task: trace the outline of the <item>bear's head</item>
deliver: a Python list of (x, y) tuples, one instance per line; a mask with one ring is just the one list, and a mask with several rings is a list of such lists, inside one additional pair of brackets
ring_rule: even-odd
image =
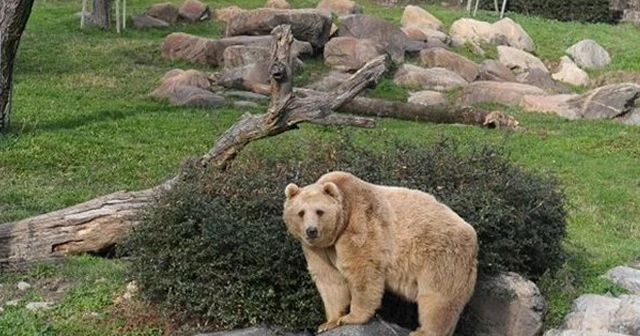
[(305, 244), (317, 247), (328, 247), (333, 245), (343, 230), (344, 225), (343, 204), (343, 199), (342, 194), (336, 184), (330, 182), (321, 184), (314, 184), (301, 188), (294, 184), (289, 184), (285, 190), (286, 200), (284, 206), (283, 218), (289, 232)]

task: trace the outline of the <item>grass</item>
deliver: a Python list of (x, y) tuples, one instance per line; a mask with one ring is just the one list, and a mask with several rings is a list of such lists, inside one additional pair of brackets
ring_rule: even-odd
[[(0, 223), (12, 221), (65, 207), (122, 189), (141, 189), (153, 186), (176, 173), (183, 158), (204, 153), (214, 139), (244, 112), (228, 108), (213, 110), (175, 108), (147, 97), (163, 74), (173, 68), (205, 68), (161, 58), (160, 49), (162, 38), (172, 31), (182, 31), (208, 37), (218, 37), (223, 27), (215, 22), (176, 26), (170, 29), (139, 31), (128, 29), (122, 35), (96, 29), (80, 30), (78, 20), (72, 15), (80, 9), (78, 3), (62, 0), (43, 0), (36, 3), (21, 44), (15, 76), (13, 122), (10, 132), (0, 138)], [(640, 227), (637, 223), (640, 213), (640, 128), (607, 121), (573, 121), (508, 109), (526, 128), (522, 131), (490, 130), (474, 127), (382, 120), (376, 130), (345, 129), (375, 146), (379, 139), (393, 136), (425, 143), (443, 135), (469, 142), (505, 143), (518, 163), (544, 174), (556, 174), (565, 184), (569, 200), (569, 236), (566, 245), (575, 255), (560, 274), (547, 277), (540, 283), (551, 304), (548, 325), (557, 325), (574, 297), (585, 292), (603, 293), (618, 290), (599, 277), (610, 268), (640, 258)], [(83, 257), (70, 257), (62, 267), (40, 266), (28, 274), (0, 276), (5, 298), (19, 279), (45, 283), (58, 279), (72, 279), (55, 309), (33, 313), (20, 306), (6, 308), (0, 315), (0, 334), (21, 335), (84, 335), (101, 334), (157, 335), (164, 328), (154, 316), (145, 316), (140, 308), (120, 309), (112, 297), (123, 291), (126, 282), (123, 261)], [(557, 60), (570, 45), (584, 38), (592, 38), (609, 50), (614, 61), (608, 68), (592, 74), (615, 70), (640, 70), (640, 35), (635, 27), (628, 25), (615, 26), (558, 22), (513, 14), (513, 18), (527, 30), (537, 44), (536, 54), (547, 61)], [(300, 141), (319, 136), (330, 136), (336, 130), (305, 125), (300, 130), (252, 144), (242, 154), (304, 155), (295, 151)], [(394, 85), (388, 77), (370, 95), (391, 99), (406, 100), (407, 91)], [(383, 8), (368, 2), (361, 2), (366, 12), (399, 24), (402, 8)], [(306, 71), (296, 80), (300, 85), (309, 82), (326, 71), (320, 61), (307, 61)], [(428, 6), (429, 10), (448, 26), (465, 13)], [(153, 0), (131, 2), (129, 12), (142, 12)], [(33, 288), (24, 300), (40, 299), (48, 293)], [(240, 4), (246, 8), (259, 7), (264, 1), (250, 0)], [(481, 12), (478, 19), (496, 21), (495, 13)], [(234, 0), (216, 1), (214, 9), (238, 3)], [(297, 7), (312, 6), (315, 1), (290, 1)], [(97, 319), (86, 319), (86, 312), (99, 314)]]

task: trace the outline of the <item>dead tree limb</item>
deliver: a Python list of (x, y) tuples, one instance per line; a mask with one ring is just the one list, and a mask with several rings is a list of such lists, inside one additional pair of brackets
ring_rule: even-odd
[[(170, 189), (178, 178), (176, 177), (154, 188), (132, 192), (120, 192), (105, 196), (61, 210), (11, 223), (0, 225), (0, 270), (12, 264), (54, 259), (72, 253), (99, 252), (116, 244), (122, 233), (136, 223), (139, 212), (164, 190)], [(199, 163), (225, 169), (228, 165), (249, 142), (266, 137), (273, 136), (294, 128), (297, 124), (306, 122), (322, 125), (349, 125), (361, 127), (374, 127), (374, 120), (366, 118), (332, 113), (359, 94), (363, 89), (376, 82), (386, 69), (384, 58), (373, 60), (335, 91), (321, 96), (293, 92), (291, 44), (293, 40), (289, 26), (279, 26), (272, 32), (277, 37), (272, 50), (272, 62), (270, 68), (272, 101), (267, 113), (258, 115), (246, 115), (218, 138), (209, 152), (199, 158)]]
[(31, 12), (34, 0), (2, 0), (0, 3), (0, 132), (4, 131), (8, 125), (9, 119), (13, 73), (15, 61), (21, 37)]
[(440, 108), (416, 104), (361, 97), (356, 97), (338, 111), (364, 116), (389, 117), (398, 119), (416, 121), (423, 121), (437, 123), (478, 125), (490, 127), (494, 127), (515, 128), (519, 126), (518, 121), (508, 115), (495, 111), (490, 111), (470, 106), (448, 106)]

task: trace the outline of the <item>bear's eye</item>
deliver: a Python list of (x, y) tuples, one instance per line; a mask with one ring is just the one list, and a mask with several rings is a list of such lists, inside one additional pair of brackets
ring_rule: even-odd
[(304, 217), (305, 211), (303, 210), (301, 210), (298, 214), (300, 218)]
[(322, 216), (324, 213), (324, 211), (322, 210), (316, 210), (316, 214), (319, 216)]

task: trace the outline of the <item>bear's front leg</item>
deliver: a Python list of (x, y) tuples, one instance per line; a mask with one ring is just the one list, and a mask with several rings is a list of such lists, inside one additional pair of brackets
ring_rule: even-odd
[(380, 266), (375, 262), (370, 260), (364, 264), (349, 266), (344, 268), (351, 295), (350, 313), (340, 318), (339, 325), (354, 324), (365, 324), (372, 318), (376, 311), (380, 306), (384, 292), (385, 278)]
[(332, 263), (329, 259), (326, 249), (304, 246), (303, 251), (308, 265), (308, 269), (323, 301), (327, 321), (318, 328), (319, 333), (324, 332), (339, 326), (339, 319), (346, 314), (350, 304), (350, 295), (348, 285), (345, 278), (343, 276)]

